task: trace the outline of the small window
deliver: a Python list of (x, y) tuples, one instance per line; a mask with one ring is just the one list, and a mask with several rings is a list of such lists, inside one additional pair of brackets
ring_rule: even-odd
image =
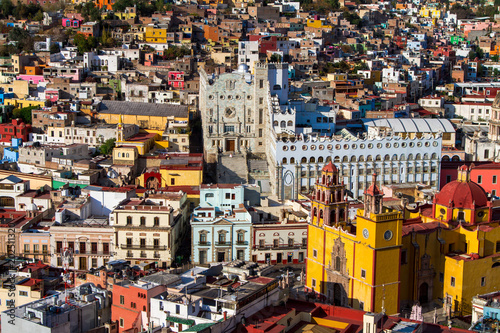
[(444, 274), (445, 273), (441, 272), (439, 274), (439, 282), (443, 283), (444, 281)]
[(124, 321), (123, 318), (120, 318), (119, 320), (120, 324), (120, 328), (121, 326), (123, 329), (124, 325)]
[(366, 277), (366, 270), (362, 269), (361, 270), (361, 278), (365, 279)]
[(313, 249), (313, 257), (316, 258), (317, 258), (317, 250), (315, 249)]
[(481, 277), (481, 287), (484, 287), (486, 284), (486, 278), (485, 277)]
[(312, 287), (315, 288), (316, 286), (316, 279), (312, 279)]
[(28, 296), (28, 292), (26, 291), (19, 291), (19, 295), (22, 296)]
[(492, 181), (493, 184), (496, 184), (497, 182), (497, 177), (498, 176), (494, 175)]
[(451, 277), (451, 282), (450, 283), (451, 287), (455, 287), (455, 277)]

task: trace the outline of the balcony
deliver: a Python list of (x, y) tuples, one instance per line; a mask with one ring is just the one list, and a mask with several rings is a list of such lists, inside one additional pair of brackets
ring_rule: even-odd
[(211, 242), (203, 241), (199, 241), (198, 244), (200, 246), (210, 246), (211, 244)]
[(248, 245), (248, 241), (236, 241), (236, 245)]
[(297, 243), (292, 244), (280, 244), (277, 246), (273, 244), (263, 244), (255, 245), (254, 244), (253, 249), (266, 250), (281, 250), (302, 249), (307, 249), (307, 244)]
[(215, 245), (218, 246), (231, 246), (231, 242), (223, 241), (225, 242), (216, 242)]
[(137, 245), (125, 244), (121, 244), (120, 247), (122, 249), (141, 250), (166, 250), (167, 248), (167, 246), (153, 245)]

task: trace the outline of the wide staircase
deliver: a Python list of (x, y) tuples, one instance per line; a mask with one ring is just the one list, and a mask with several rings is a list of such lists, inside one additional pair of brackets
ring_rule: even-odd
[(219, 161), (217, 165), (217, 183), (230, 184), (244, 184), (248, 183), (248, 173), (247, 160), (246, 155), (242, 154), (228, 153), (224, 153), (219, 156)]

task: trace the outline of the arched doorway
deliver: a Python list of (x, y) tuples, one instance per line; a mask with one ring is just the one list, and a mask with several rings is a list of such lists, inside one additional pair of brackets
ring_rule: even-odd
[(336, 283), (334, 285), (333, 291), (334, 289), (334, 305), (337, 306), (342, 306), (342, 288), (340, 284)]
[(426, 304), (428, 301), (428, 290), (429, 288), (427, 283), (425, 282), (421, 284), (419, 290), (419, 301), (421, 305), (424, 304)]

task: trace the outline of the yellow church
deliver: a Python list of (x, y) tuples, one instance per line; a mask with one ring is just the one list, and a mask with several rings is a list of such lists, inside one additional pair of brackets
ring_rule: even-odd
[(431, 302), (449, 304), (453, 313), (459, 315), (471, 314), (471, 300), (474, 295), (495, 291), (500, 284), (500, 252), (500, 230), (498, 222), (493, 221), (493, 204), (482, 187), (470, 180), (469, 170), (465, 165), (458, 170), (458, 179), (447, 184), (435, 197), (432, 204), (426, 204), (413, 209), (406, 207), (400, 210), (394, 210), (383, 206), (383, 194), (376, 182), (376, 174), (372, 175), (373, 183), (365, 191), (363, 209), (358, 209), (355, 221), (349, 221), (347, 214), (348, 206), (345, 196), (345, 186), (339, 183), (338, 169), (331, 162), (323, 168), (321, 176), (318, 180), (311, 201), (311, 218), (308, 227), (308, 246), (306, 268), (306, 289), (327, 303), (359, 309), (372, 312), (399, 313), (403, 307), (410, 306), (417, 302), (424, 304)]

